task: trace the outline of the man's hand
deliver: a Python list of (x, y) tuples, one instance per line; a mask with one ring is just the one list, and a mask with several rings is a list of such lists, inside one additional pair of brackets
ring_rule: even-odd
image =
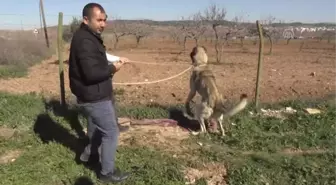
[(117, 61), (119, 62), (115, 62), (111, 64), (114, 65), (116, 69), (116, 72), (120, 70), (120, 69), (124, 63), (125, 62)]
[(130, 60), (129, 59), (124, 57), (120, 57), (119, 63), (120, 62), (124, 64), (129, 62)]
[(120, 57), (118, 62), (115, 62), (111, 64), (114, 65), (116, 69), (116, 72), (120, 70), (121, 67), (125, 64), (129, 62), (129, 59), (128, 58)]

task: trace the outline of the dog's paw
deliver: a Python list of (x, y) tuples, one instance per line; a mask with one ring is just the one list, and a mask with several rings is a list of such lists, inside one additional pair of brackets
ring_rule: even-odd
[(200, 134), (202, 132), (191, 131), (191, 133), (190, 131), (191, 135), (196, 136)]
[(186, 112), (183, 112), (183, 116), (189, 119), (190, 120), (195, 120), (195, 118)]

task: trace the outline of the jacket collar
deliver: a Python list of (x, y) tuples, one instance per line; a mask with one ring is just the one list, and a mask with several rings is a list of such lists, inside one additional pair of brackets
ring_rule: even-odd
[(102, 44), (103, 42), (103, 40), (100, 34), (96, 33), (89, 28), (86, 24), (82, 23), (81, 22), (80, 29), (90, 32), (93, 36), (94, 35)]

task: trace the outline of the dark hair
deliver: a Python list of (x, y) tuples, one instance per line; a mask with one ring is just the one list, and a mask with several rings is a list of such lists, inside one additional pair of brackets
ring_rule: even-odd
[(106, 13), (105, 12), (104, 8), (99, 4), (97, 3), (88, 3), (88, 4), (84, 6), (82, 13), (82, 16), (85, 17), (85, 16), (89, 18), (90, 20), (92, 16), (92, 11), (94, 8), (98, 8), (102, 13)]

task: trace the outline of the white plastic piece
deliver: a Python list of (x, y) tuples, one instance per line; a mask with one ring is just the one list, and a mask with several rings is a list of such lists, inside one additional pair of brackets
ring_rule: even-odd
[(109, 65), (115, 62), (118, 62), (120, 59), (120, 57), (112, 55), (106, 52), (107, 59), (109, 63)]

